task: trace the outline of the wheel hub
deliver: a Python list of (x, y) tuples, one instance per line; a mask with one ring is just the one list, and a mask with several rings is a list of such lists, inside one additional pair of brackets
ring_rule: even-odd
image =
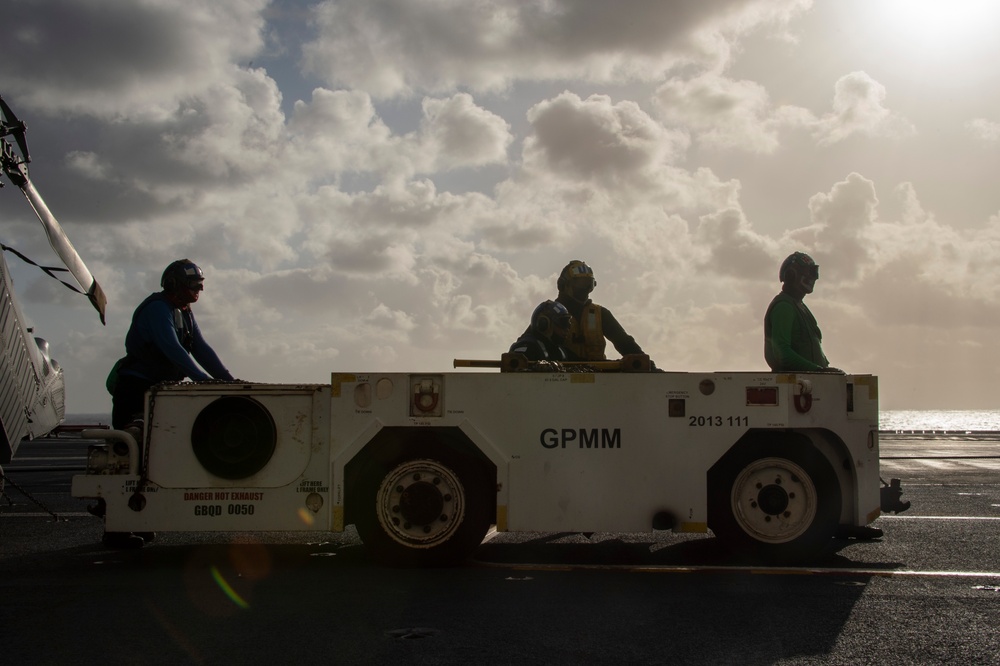
[(741, 530), (756, 540), (767, 543), (787, 543), (804, 535), (814, 523), (819, 503), (816, 486), (811, 477), (797, 464), (786, 458), (760, 458), (745, 467), (737, 477), (732, 487), (731, 502), (733, 514)]
[(759, 492), (757, 498), (757, 502), (760, 510), (769, 515), (774, 516), (782, 514), (787, 508), (789, 504), (788, 493), (779, 485), (773, 483), (762, 488)]
[(445, 505), (445, 501), (441, 493), (436, 486), (431, 483), (420, 481), (405, 488), (399, 498), (399, 511), (402, 517), (409, 523), (419, 525), (426, 525), (440, 518)]
[(402, 463), (388, 473), (380, 485), (376, 499), (376, 509), (379, 522), (387, 535), (394, 540), (411, 548), (432, 548), (448, 540), (461, 526), (464, 516), (466, 502), (464, 489), (455, 473), (448, 467), (436, 460), (420, 459)]

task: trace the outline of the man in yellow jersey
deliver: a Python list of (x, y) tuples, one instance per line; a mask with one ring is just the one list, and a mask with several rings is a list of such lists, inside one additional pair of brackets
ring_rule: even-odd
[(583, 361), (595, 361), (606, 360), (605, 350), (606, 340), (610, 340), (616, 350), (623, 356), (631, 354), (644, 354), (643, 350), (625, 330), (608, 309), (592, 302), (589, 295), (597, 285), (593, 271), (583, 260), (573, 260), (563, 268), (557, 281), (559, 293), (556, 301), (564, 305), (573, 317), (570, 332), (563, 345)]

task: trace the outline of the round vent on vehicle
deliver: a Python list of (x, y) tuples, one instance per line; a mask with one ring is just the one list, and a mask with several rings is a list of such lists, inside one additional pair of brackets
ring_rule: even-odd
[(210, 473), (226, 479), (241, 479), (251, 476), (261, 470), (273, 456), (277, 441), (275, 424), (269, 412), (257, 401), (249, 397), (228, 396), (219, 398), (203, 409), (194, 422), (191, 435), (192, 448), (201, 465)]

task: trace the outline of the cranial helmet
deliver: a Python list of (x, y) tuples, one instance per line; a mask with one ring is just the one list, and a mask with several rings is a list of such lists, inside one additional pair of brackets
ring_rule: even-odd
[(779, 270), (779, 280), (783, 283), (790, 280), (794, 280), (807, 277), (818, 279), (819, 275), (819, 267), (809, 255), (801, 252), (794, 252), (783, 261)]
[(547, 300), (537, 306), (531, 315), (531, 328), (533, 332), (543, 337), (560, 341), (569, 333), (572, 321), (572, 316), (564, 305), (556, 301)]
[(183, 287), (190, 288), (195, 288), (201, 285), (204, 281), (204, 273), (197, 265), (188, 259), (183, 259), (172, 262), (164, 271), (161, 278), (161, 287), (168, 292), (173, 292)]
[(586, 283), (588, 287), (587, 294), (596, 287), (596, 280), (592, 269), (583, 260), (573, 260), (566, 265), (562, 270), (557, 281), (557, 287), (561, 294), (565, 290), (571, 290), (573, 285), (580, 283)]

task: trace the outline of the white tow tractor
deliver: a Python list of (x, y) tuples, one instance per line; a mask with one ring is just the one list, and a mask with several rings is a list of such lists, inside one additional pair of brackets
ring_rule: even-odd
[(827, 549), (836, 533), (865, 527), (880, 515), (878, 380), (872, 375), (650, 372), (647, 361), (623, 360), (616, 371), (540, 372), (515, 358), (504, 361), (504, 372), (333, 373), (329, 385), (184, 383), (155, 386), (147, 396), (144, 434), (137, 439), (124, 430), (83, 433), (112, 441), (91, 446), (87, 474), (73, 477), (73, 496), (104, 499), (108, 532), (201, 531), (340, 531), (354, 523), (366, 547), (380, 562), (426, 566), (457, 562), (471, 555), (492, 524), (498, 531), (579, 532), (712, 531), (729, 546), (766, 561), (797, 561)]

